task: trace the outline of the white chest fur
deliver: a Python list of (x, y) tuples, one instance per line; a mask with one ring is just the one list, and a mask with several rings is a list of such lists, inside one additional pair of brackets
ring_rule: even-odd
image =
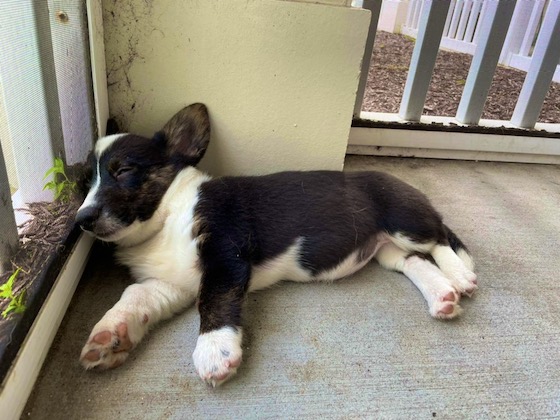
[(118, 243), (117, 258), (131, 269), (132, 275), (138, 283), (150, 279), (155, 279), (178, 287), (189, 294), (196, 295), (200, 285), (201, 273), (198, 263), (197, 242), (192, 233), (194, 209), (198, 199), (198, 189), (201, 183), (209, 179), (209, 177), (193, 168), (188, 168), (178, 174), (163, 198), (161, 203), (151, 219), (140, 224), (137, 235), (141, 237), (144, 232), (156, 232), (149, 238), (144, 240), (138, 244), (134, 237), (128, 237), (125, 243)]

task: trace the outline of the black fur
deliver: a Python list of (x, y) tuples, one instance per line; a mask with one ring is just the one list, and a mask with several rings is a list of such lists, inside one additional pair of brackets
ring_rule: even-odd
[[(201, 319), (201, 334), (226, 326), (240, 327), (242, 305), (249, 286), (252, 268), (283, 253), (301, 237), (299, 265), (315, 275), (336, 267), (352, 253), (358, 251), (358, 260), (363, 261), (373, 257), (379, 233), (399, 234), (419, 244), (431, 242), (450, 246), (456, 251), (467, 248), (444, 223), (423, 193), (390, 175), (378, 172), (354, 172), (315, 171), (311, 172), (286, 172), (258, 177), (225, 177), (204, 182), (200, 187), (194, 218), (193, 235), (197, 237), (202, 275), (198, 302)], [(206, 106), (194, 103), (180, 111), (151, 139), (130, 135), (123, 136), (110, 145), (101, 155), (99, 164), (101, 180), (96, 202), (80, 209), (76, 221), (102, 239), (137, 221), (145, 221), (152, 217), (165, 193), (179, 171), (188, 166), (195, 166), (204, 155), (210, 138), (210, 127)], [(433, 262), (432, 256), (418, 255)], [(111, 217), (101, 217), (102, 212)]]
[[(209, 142), (210, 128), (206, 107), (202, 104), (192, 104), (178, 112), (165, 126), (150, 139), (132, 134), (123, 135), (105, 150), (99, 161), (101, 179), (98, 204), (77, 212), (76, 222), (85, 229), (91, 231), (101, 238), (111, 236), (115, 230), (131, 225), (135, 220), (142, 221), (150, 219), (159, 205), (163, 196), (179, 171), (188, 166), (195, 166), (203, 156)], [(110, 222), (98, 222), (102, 210), (114, 219)], [(97, 165), (92, 161), (92, 179), (94, 183), (97, 176)]]
[(310, 172), (287, 172), (258, 177), (227, 177), (206, 182), (201, 187), (194, 218), (201, 220), (200, 234), (206, 235), (199, 248), (204, 267), (204, 275), (200, 295), (201, 333), (226, 325), (239, 326), (242, 300), (249, 284), (251, 267), (280, 255), (300, 237), (304, 238), (301, 250), (300, 264), (314, 275), (335, 267), (357, 249), (372, 248), (372, 242), (378, 233), (385, 232), (390, 234), (401, 233), (421, 243), (432, 241), (447, 244), (447, 237), (440, 216), (421, 192), (390, 175), (378, 172), (363, 172), (349, 173), (325, 171)]

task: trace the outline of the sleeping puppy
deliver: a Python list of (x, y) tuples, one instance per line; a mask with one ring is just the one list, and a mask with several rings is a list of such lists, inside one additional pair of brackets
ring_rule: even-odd
[(193, 355), (194, 364), (200, 378), (215, 387), (234, 375), (242, 360), (242, 306), (248, 292), (268, 287), (282, 280), (303, 282), (335, 280), (352, 274), (374, 258), (384, 267), (404, 273), (417, 287), (426, 299), (430, 313), (434, 318), (451, 319), (460, 313), (460, 295), (471, 295), (477, 287), (472, 260), (462, 242), (442, 221), (441, 217), (421, 192), (389, 175), (377, 172), (344, 173), (333, 171), (287, 172), (255, 177), (226, 177), (213, 179), (195, 168), (208, 147), (210, 135), (209, 117), (205, 105), (193, 104), (180, 111), (151, 139), (131, 134), (118, 134), (101, 138), (95, 145), (92, 186), (75, 219), (80, 226), (100, 239), (117, 244), (117, 258), (131, 270), (136, 282), (125, 290), (121, 298), (95, 326), (81, 354), (81, 363), (87, 368), (113, 368), (121, 365), (151, 327), (197, 301), (200, 314), (200, 332)]

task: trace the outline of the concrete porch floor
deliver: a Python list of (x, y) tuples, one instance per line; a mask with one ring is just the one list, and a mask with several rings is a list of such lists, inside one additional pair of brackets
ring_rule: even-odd
[(45, 419), (65, 419), (310, 418), (539, 418), (560, 416), (560, 257), (560, 166), (365, 157), (349, 156), (345, 165), (348, 171), (374, 169), (392, 173), (424, 191), (440, 211), (449, 226), (466, 242), (475, 258), (480, 288), (475, 297), (461, 301), (465, 312), (456, 320), (448, 322), (433, 320), (421, 295), (403, 275), (382, 270), (375, 262), (349, 278), (330, 284), (286, 284), (249, 295), (245, 315), (244, 362), (236, 377), (219, 389), (208, 389), (195, 374), (191, 357), (197, 337), (198, 315), (193, 308), (154, 329), (120, 369), (104, 372), (85, 372), (78, 363), (78, 355), (92, 327), (117, 300), (129, 281), (126, 271), (112, 264), (109, 248), (97, 245), (25, 410), (22, 418)]

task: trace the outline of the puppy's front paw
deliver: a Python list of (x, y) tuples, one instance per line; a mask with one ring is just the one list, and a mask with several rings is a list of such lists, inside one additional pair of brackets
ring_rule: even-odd
[(124, 314), (115, 314), (107, 313), (96, 325), (92, 331), (85, 346), (83, 347), (80, 358), (81, 364), (87, 369), (109, 369), (117, 367), (124, 363), (130, 352), (138, 343), (143, 335), (142, 326), (137, 324), (132, 317), (128, 317)]
[(217, 330), (202, 334), (198, 338), (196, 347), (193, 355), (193, 359), (196, 370), (201, 379), (210, 385), (215, 387), (223, 383), (236, 373), (237, 369), (241, 362), (242, 358), (242, 350), (241, 346), (242, 336), (241, 330), (230, 327), (224, 327)]

